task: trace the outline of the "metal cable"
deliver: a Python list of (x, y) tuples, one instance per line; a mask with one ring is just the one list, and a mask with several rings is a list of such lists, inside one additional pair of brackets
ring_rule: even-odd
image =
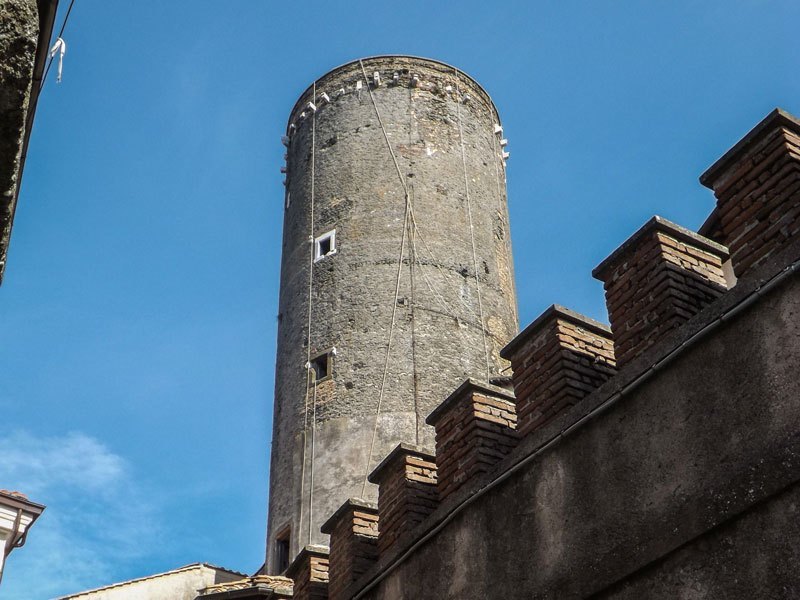
[(359, 62), (369, 95), (378, 120), (388, 148), (392, 158), (406, 197), (406, 202), (408, 202), (408, 190), (398, 162), (395, 154), (393, 150), (385, 127), (383, 122), (370, 86), (362, 60), (359, 60)]
[(409, 191), (390, 141), (371, 88), (362, 59), (359, 63), (371, 101), (383, 135), (404, 192), (405, 200), (404, 220), (402, 234), (393, 305), (384, 366), (375, 417), (375, 423), (373, 429), (369, 452), (367, 458), (361, 496), (365, 497), (372, 455), (374, 451), (379, 419), (387, 376), (389, 359), (396, 317), (397, 305), (402, 268), (403, 258), (405, 250), (405, 241), (411, 207)]
[[(74, 4), (76, 0), (71, 0), (70, 4), (68, 7), (65, 17), (58, 35), (56, 36), (56, 40), (57, 39), (62, 37), (71, 12)], [(39, 89), (41, 90), (44, 86), (51, 66), (55, 56), (50, 56), (50, 59), (45, 69), (40, 85)], [(49, 47), (49, 41), (48, 43), (48, 49)]]
[(484, 351), (486, 371), (486, 381), (489, 382), (490, 376), (490, 371), (489, 356), (485, 326), (485, 322), (480, 287), (475, 239), (468, 179), (461, 112), (461, 97), (459, 85), (460, 73), (456, 68), (456, 92), (457, 96), (456, 101), (462, 162), (469, 225), (472, 251), (473, 264), (475, 275), (476, 288), (480, 318)]
[[(416, 301), (414, 268), (416, 260), (415, 247), (415, 229), (412, 221), (408, 221), (409, 237), (410, 242), (409, 249), (410, 254), (409, 261), (409, 266), (411, 297), (410, 306), (411, 328), (412, 381), (413, 385), (414, 410), (415, 418), (415, 444), (419, 445), (420, 439), (419, 390), (419, 382), (416, 355), (416, 314), (415, 316)], [(412, 202), (408, 201), (409, 212), (410, 214)], [(413, 194), (414, 189), (412, 185), (410, 192)]]
[[(310, 210), (310, 228), (309, 241), (310, 249), (308, 286), (307, 335), (306, 387), (304, 406), (303, 451), (301, 470), (301, 486), (300, 495), (302, 508), (304, 492), (308, 439), (308, 420), (309, 392), (312, 383), (311, 378), (311, 313), (313, 293), (313, 270), (315, 255), (314, 232), (315, 204), (315, 159), (316, 115), (315, 111), (312, 115), (311, 173)], [(311, 515), (313, 511), (313, 467), (314, 455), (313, 450), (315, 427), (312, 429), (311, 476), (309, 492), (308, 544), (311, 544), (312, 524)], [(312, 87), (312, 95), (314, 104), (316, 105), (316, 80)], [(302, 509), (298, 524), (298, 529), (302, 529)], [(316, 402), (316, 381), (314, 381), (314, 405)]]
[[(428, 253), (431, 259), (432, 264), (437, 267), (444, 281), (446, 275), (441, 263), (432, 252), (415, 219), (412, 205), (410, 216), (416, 233), (419, 237)], [(445, 312), (449, 313), (450, 309), (443, 297), (434, 290), (426, 276), (424, 270), (420, 269), (428, 284), (430, 289), (440, 300), (443, 304)], [(480, 315), (457, 294), (458, 300), (466, 310), (470, 312), (475, 318), (480, 319)], [(418, 264), (422, 264), (418, 257)]]
[(385, 388), (389, 360), (394, 328), (396, 319), (397, 305), (402, 269), (403, 257), (405, 249), (405, 241), (410, 209), (409, 196), (406, 194), (406, 203), (399, 258), (398, 263), (394, 298), (392, 310), (392, 314), (389, 332), (384, 365), (375, 418), (370, 447), (367, 460), (361, 494), (362, 499), (365, 495), (368, 478), (370, 465), (375, 443), (378, 426), (378, 422)]

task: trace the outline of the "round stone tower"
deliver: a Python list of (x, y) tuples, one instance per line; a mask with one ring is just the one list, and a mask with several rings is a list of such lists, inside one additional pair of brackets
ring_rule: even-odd
[(498, 352), (518, 331), (505, 179), (505, 144), (498, 114), (488, 94), (471, 77), (439, 61), (405, 56), (379, 56), (348, 63), (324, 75), (303, 93), (292, 110), (286, 134), (287, 158), (267, 547), (267, 572), (279, 573), (305, 544), (326, 542), (318, 527), (350, 496), (374, 500), (377, 492), (365, 477), (395, 445), (403, 441), (433, 450), (433, 431), (424, 424), (425, 417), (467, 377), (485, 380), (500, 377), (505, 366)]

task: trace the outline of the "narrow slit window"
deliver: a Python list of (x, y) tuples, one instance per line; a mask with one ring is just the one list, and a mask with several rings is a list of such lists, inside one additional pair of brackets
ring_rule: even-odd
[(324, 380), (331, 376), (332, 370), (332, 354), (330, 351), (318, 355), (311, 360), (310, 367), (312, 374), (311, 381), (314, 383)]
[(335, 234), (335, 229), (320, 236), (315, 239), (315, 261), (318, 261), (326, 257), (336, 253)]
[(286, 527), (277, 537), (275, 543), (275, 565), (277, 573), (284, 573), (289, 566), (290, 534), (290, 529)]

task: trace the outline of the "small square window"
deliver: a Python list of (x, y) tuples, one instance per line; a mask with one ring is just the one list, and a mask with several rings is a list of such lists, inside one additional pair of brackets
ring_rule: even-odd
[(332, 230), (316, 238), (314, 242), (315, 246), (314, 251), (314, 260), (318, 261), (326, 257), (336, 253), (335, 236), (335, 230)]
[(326, 352), (322, 353), (311, 359), (309, 366), (312, 375), (311, 380), (312, 384), (326, 379), (330, 377), (332, 373), (332, 354), (331, 350)]

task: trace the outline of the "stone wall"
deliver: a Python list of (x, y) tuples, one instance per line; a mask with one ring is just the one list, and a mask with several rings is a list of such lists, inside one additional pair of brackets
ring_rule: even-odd
[(21, 159), (24, 145), (29, 127), (31, 91), (40, 28), (38, 4), (36, 0), (0, 0), (0, 282), (3, 276), (21, 172)]

